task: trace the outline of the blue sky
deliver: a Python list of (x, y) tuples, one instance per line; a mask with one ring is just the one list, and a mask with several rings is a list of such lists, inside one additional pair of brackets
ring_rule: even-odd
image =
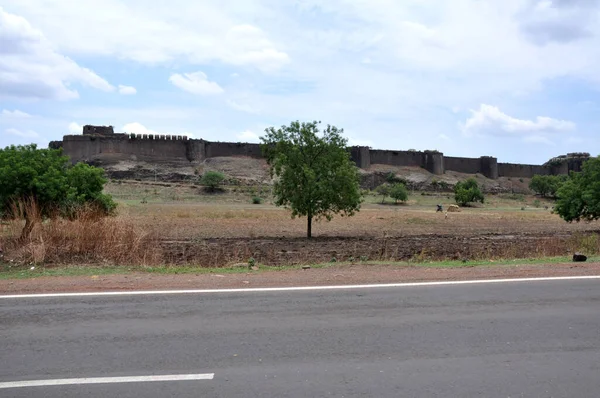
[(182, 134), (209, 140), (256, 142), (266, 127), (286, 124), (293, 120), (320, 120), (343, 128), (350, 143), (388, 149), (437, 149), (450, 156), (496, 156), (501, 162), (540, 163), (566, 152), (585, 151), (598, 156), (600, 123), (600, 0), (327, 0), (236, 0), (220, 1), (198, 0), (0, 0), (0, 146), (34, 142), (44, 146), (68, 133), (80, 133), (83, 124), (113, 125), (118, 132), (152, 132)]

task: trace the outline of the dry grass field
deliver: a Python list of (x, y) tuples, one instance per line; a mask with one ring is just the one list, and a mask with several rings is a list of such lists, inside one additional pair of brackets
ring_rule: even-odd
[[(336, 217), (330, 222), (322, 221), (313, 225), (314, 239), (305, 239), (305, 219), (291, 219), (288, 211), (271, 205), (269, 187), (228, 186), (222, 193), (206, 194), (201, 187), (189, 184), (147, 183), (122, 181), (109, 183), (106, 190), (119, 202), (119, 213), (114, 219), (47, 222), (34, 235), (28, 246), (11, 251), (11, 242), (18, 229), (15, 225), (3, 225), (5, 258), (18, 262), (32, 262), (50, 264), (88, 263), (145, 265), (162, 264), (212, 266), (229, 266), (236, 263), (247, 263), (251, 257), (260, 263), (275, 265), (346, 261), (350, 262), (407, 260), (418, 261), (453, 259), (457, 260), (528, 258), (568, 255), (577, 250), (593, 255), (599, 251), (598, 234), (600, 223), (567, 223), (551, 212), (552, 203), (529, 196), (508, 194), (488, 195), (484, 206), (464, 209), (458, 213), (436, 213), (436, 204), (453, 204), (452, 196), (447, 193), (412, 193), (407, 204), (380, 203), (382, 198), (368, 194), (361, 211), (353, 217)], [(251, 204), (252, 196), (262, 196), (263, 204)], [(95, 244), (100, 238), (105, 244)]]

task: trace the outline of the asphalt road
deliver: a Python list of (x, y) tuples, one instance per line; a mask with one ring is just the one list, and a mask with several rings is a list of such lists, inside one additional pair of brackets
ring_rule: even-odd
[(562, 281), (325, 291), (205, 294), (189, 295), (0, 299), (0, 383), (25, 380), (214, 373), (213, 380), (73, 385), (0, 389), (0, 397), (429, 397), (600, 397), (600, 280)]

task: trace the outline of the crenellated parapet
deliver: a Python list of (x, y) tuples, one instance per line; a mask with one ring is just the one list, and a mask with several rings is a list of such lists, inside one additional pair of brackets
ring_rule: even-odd
[(142, 134), (130, 133), (125, 135), (127, 135), (129, 139), (134, 140), (146, 140), (167, 141), (188, 141), (188, 137), (180, 135), (166, 135)]

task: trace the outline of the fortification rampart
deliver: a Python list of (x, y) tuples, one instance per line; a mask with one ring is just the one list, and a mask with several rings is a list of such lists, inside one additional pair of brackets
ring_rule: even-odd
[[(49, 144), (53, 148), (63, 148), (65, 154), (69, 156), (72, 162), (89, 161), (100, 155), (123, 155), (133, 157), (137, 159), (158, 162), (164, 161), (175, 162), (201, 162), (208, 158), (233, 156), (262, 157), (262, 152), (259, 144), (247, 143), (213, 142), (203, 140), (190, 139), (186, 136), (174, 135), (122, 134), (114, 133), (112, 126), (84, 126), (82, 135), (65, 135), (62, 141), (54, 141)], [(492, 179), (503, 177), (530, 178), (537, 174), (544, 175), (556, 175), (567, 174), (571, 171), (580, 171), (583, 163), (590, 155), (586, 153), (569, 154), (552, 159), (544, 165), (537, 165), (498, 163), (495, 157), (485, 156), (478, 158), (449, 157), (438, 151), (411, 151), (375, 150), (368, 147), (350, 147), (351, 157), (358, 167), (368, 170), (372, 164), (383, 164), (393, 166), (421, 167), (438, 176), (448, 171), (452, 171), (470, 174), (481, 174)]]

